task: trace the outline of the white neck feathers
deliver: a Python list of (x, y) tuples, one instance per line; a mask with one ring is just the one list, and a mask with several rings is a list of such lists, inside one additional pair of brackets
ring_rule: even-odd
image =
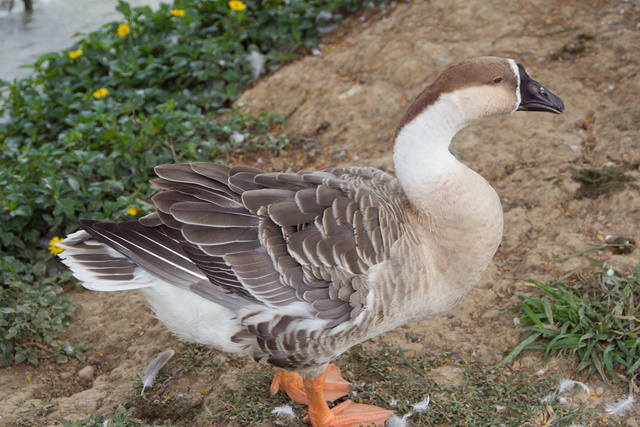
[[(449, 151), (449, 145), (457, 132), (471, 123), (484, 117), (514, 112), (517, 107), (513, 102), (506, 99), (506, 92), (483, 86), (473, 86), (440, 95), (434, 103), (428, 106), (412, 120), (404, 125), (397, 133), (393, 156), (397, 177), (409, 199), (413, 203), (430, 193), (450, 176), (460, 173), (460, 168), (467, 169)], [(498, 106), (505, 105), (501, 110)]]
[(449, 146), (456, 133), (467, 124), (460, 120), (463, 112), (450, 100), (451, 94), (445, 94), (401, 129), (396, 136), (393, 158), (398, 179), (408, 197), (412, 202), (431, 190), (436, 182), (444, 175), (456, 168), (455, 165), (459, 163), (449, 151)]

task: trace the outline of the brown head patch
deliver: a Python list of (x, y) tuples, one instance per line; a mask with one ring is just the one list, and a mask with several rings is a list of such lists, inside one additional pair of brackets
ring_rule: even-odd
[(470, 59), (451, 65), (444, 70), (418, 95), (401, 120), (396, 130), (396, 136), (403, 127), (414, 119), (429, 106), (434, 104), (442, 94), (450, 93), (462, 88), (495, 84), (494, 80), (498, 77), (502, 78), (500, 84), (507, 85), (515, 92), (518, 85), (517, 77), (506, 59), (495, 57), (479, 57)]

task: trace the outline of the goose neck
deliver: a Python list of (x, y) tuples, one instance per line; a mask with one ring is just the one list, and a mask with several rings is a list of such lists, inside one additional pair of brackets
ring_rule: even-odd
[(459, 121), (460, 115), (446, 108), (442, 108), (442, 104), (436, 103), (401, 128), (396, 136), (393, 158), (397, 177), (402, 187), (410, 201), (418, 200), (434, 190), (451, 175), (456, 173), (460, 167), (467, 169), (449, 152), (449, 147), (454, 135), (467, 124)]

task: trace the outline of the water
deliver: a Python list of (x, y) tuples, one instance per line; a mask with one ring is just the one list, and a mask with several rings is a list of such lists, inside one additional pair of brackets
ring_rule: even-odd
[[(24, 12), (23, 0), (14, 0), (14, 8), (9, 12), (10, 0), (0, 0), (0, 79), (9, 80), (27, 76), (31, 70), (19, 67), (23, 65), (32, 64), (42, 54), (66, 49), (74, 43), (73, 35), (77, 33), (86, 33), (97, 29), (105, 23), (122, 19), (121, 13), (115, 10), (118, 0), (33, 0), (34, 12)], [(147, 5), (156, 10), (161, 0), (128, 0), (132, 7)]]

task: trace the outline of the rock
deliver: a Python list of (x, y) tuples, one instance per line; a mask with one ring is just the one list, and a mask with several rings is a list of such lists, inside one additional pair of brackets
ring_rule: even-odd
[(89, 365), (79, 370), (78, 375), (81, 379), (86, 380), (93, 380), (94, 372), (95, 374), (95, 369), (93, 366)]
[(68, 372), (64, 372), (59, 375), (60, 379), (64, 380), (68, 380), (72, 375), (72, 373)]

